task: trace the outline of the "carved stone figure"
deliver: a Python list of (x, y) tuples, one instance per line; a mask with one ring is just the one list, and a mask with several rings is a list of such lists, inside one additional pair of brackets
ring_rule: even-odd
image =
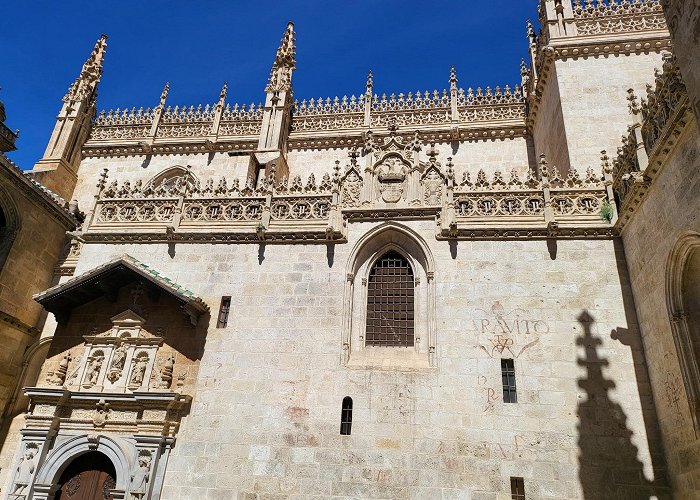
[(127, 355), (127, 347), (124, 345), (120, 345), (114, 352), (109, 370), (108, 378), (110, 382), (114, 383), (121, 377), (125, 363)]
[(432, 167), (426, 174), (423, 180), (424, 192), (425, 194), (424, 199), (425, 205), (440, 205), (442, 201), (442, 195), (444, 183), (442, 178), (438, 172)]
[(362, 181), (355, 171), (350, 171), (343, 180), (342, 189), (342, 204), (346, 207), (354, 207), (359, 206), (362, 185)]
[(131, 498), (134, 499), (140, 500), (145, 497), (148, 489), (148, 485), (150, 474), (150, 457), (145, 455), (139, 456), (139, 466), (131, 473), (130, 490)]
[(173, 375), (174, 361), (174, 356), (170, 355), (165, 361), (161, 367), (160, 377), (161, 381), (160, 382), (159, 387), (165, 389), (169, 389), (171, 386)]
[(84, 385), (87, 387), (93, 386), (97, 383), (98, 379), (104, 359), (104, 356), (100, 351), (89, 358), (88, 362), (88, 366), (86, 372)]
[(68, 368), (69, 363), (71, 360), (71, 354), (66, 354), (60, 362), (58, 367), (49, 381), (49, 383), (59, 386), (63, 385), (66, 379)]
[(13, 491), (13, 495), (19, 496), (19, 495), (23, 496), (27, 495), (25, 491), (31, 483), (36, 467), (35, 450), (27, 449), (16, 470), (17, 476), (16, 474), (15, 486)]
[(145, 372), (148, 362), (148, 357), (145, 353), (141, 353), (134, 359), (134, 366), (131, 375), (129, 386), (132, 388), (137, 388), (141, 386), (143, 382)]

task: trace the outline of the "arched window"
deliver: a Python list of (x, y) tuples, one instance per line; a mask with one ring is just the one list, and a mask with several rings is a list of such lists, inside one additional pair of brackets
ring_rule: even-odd
[(377, 346), (393, 346), (410, 347), (414, 346), (414, 291), (415, 283), (413, 271), (407, 259), (397, 252), (392, 250), (386, 253), (375, 262), (369, 274), (367, 294), (366, 345)]
[(342, 402), (341, 418), (341, 422), (340, 435), (351, 435), (352, 417), (352, 409), (353, 403), (352, 398), (348, 396), (344, 398)]

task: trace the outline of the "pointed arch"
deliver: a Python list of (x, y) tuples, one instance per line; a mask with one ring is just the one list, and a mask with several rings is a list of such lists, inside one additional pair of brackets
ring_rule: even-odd
[(151, 180), (147, 182), (146, 187), (154, 190), (164, 188), (170, 191), (178, 185), (187, 188), (187, 191), (191, 191), (192, 188), (199, 185), (199, 180), (192, 171), (190, 166), (175, 165), (167, 168), (155, 175)]
[[(371, 350), (374, 356), (395, 356), (388, 349), (397, 349), (400, 345), (388, 343), (381, 345), (368, 339), (368, 321), (371, 316), (368, 312), (368, 301), (371, 297), (372, 273), (376, 263), (384, 256), (394, 253), (404, 259), (410, 269), (410, 273), (406, 270), (400, 280), (404, 289), (409, 285), (408, 274), (412, 281), (412, 324), (414, 342), (405, 342), (400, 346), (407, 357), (414, 356), (418, 365), (435, 366), (435, 345), (436, 339), (434, 322), (435, 286), (434, 281), (435, 263), (433, 255), (424, 239), (416, 232), (404, 225), (394, 222), (387, 222), (377, 226), (362, 236), (353, 247), (346, 265), (346, 281), (343, 320), (342, 351), (342, 362), (347, 365), (353, 356), (361, 358), (364, 350), (368, 356)], [(408, 316), (399, 313), (393, 317), (403, 321)], [(399, 301), (394, 306), (400, 309), (406, 304)]]
[(697, 433), (700, 428), (700, 233), (692, 231), (682, 235), (676, 243), (669, 255), (666, 270), (666, 299), (672, 334), (690, 409)]

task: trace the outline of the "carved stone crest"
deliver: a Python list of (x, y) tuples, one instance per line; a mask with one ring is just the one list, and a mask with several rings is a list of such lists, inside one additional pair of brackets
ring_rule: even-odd
[(386, 203), (395, 203), (404, 197), (407, 169), (403, 161), (397, 157), (387, 157), (377, 167), (377, 177), (379, 184), (379, 191), (382, 198)]

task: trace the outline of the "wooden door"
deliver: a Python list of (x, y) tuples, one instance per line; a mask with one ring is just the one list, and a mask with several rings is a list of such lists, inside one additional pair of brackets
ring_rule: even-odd
[(114, 466), (106, 456), (97, 452), (91, 452), (79, 457), (72, 462), (63, 473), (59, 482), (60, 487), (55, 497), (56, 500), (113, 500), (110, 491), (115, 488), (115, 480), (116, 476)]

